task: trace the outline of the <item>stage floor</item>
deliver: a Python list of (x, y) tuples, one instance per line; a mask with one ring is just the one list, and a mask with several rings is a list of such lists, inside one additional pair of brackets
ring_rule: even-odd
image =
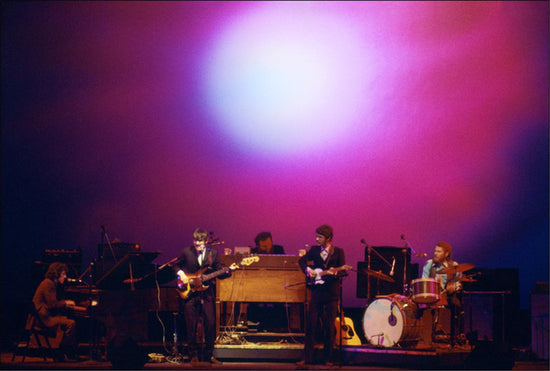
[[(149, 362), (144, 365), (145, 370), (198, 369), (244, 370), (256, 370), (261, 369), (276, 370), (317, 369), (371, 370), (450, 369), (503, 369), (526, 370), (547, 370), (549, 366), (548, 361), (514, 361), (503, 364), (498, 354), (476, 354), (476, 350), (468, 346), (451, 348), (444, 345), (426, 349), (380, 348), (364, 345), (343, 347), (343, 364), (333, 366), (317, 365), (297, 366), (296, 362), (302, 357), (303, 344), (272, 343), (233, 345), (216, 345), (215, 356), (223, 363), (218, 365), (206, 363), (192, 363), (182, 359), (172, 359), (161, 344), (140, 344), (140, 349), (146, 352), (154, 352), (165, 356), (162, 362)], [(22, 357), (18, 355), (12, 363), (12, 353), (6, 352), (1, 354), (1, 369), (22, 369), (67, 370), (82, 369), (90, 370), (113, 369), (112, 364), (104, 358), (100, 360), (90, 358), (86, 349), (81, 347), (79, 351), (82, 361), (61, 363), (36, 357), (26, 357), (25, 362), (21, 362)], [(317, 351), (322, 351), (318, 346)]]

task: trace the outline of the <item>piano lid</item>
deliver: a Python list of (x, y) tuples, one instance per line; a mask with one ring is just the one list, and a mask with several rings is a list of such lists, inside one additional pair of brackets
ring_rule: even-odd
[(100, 278), (96, 282), (96, 287), (100, 289), (129, 289), (132, 287), (123, 281), (128, 280), (137, 279), (153, 272), (155, 268), (151, 262), (161, 253), (159, 252), (133, 252), (127, 254), (121, 259)]

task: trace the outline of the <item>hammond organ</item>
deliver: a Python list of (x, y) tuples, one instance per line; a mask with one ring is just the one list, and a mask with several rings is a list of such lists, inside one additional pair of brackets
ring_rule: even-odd
[[(232, 272), (232, 276), (225, 279), (217, 280), (216, 287), (217, 302), (219, 306), (217, 311), (218, 321), (218, 328), (227, 324), (231, 319), (227, 307), (231, 307), (235, 303), (273, 303), (290, 304), (291, 314), (289, 320), (301, 322), (300, 313), (296, 313), (296, 309), (302, 305), (304, 310), (307, 299), (307, 293), (304, 274), (298, 264), (299, 256), (289, 255), (263, 255), (259, 254), (259, 261), (248, 266), (244, 266)], [(227, 266), (239, 261), (236, 255), (221, 255), (221, 263)], [(303, 323), (293, 324), (288, 327), (303, 329)]]

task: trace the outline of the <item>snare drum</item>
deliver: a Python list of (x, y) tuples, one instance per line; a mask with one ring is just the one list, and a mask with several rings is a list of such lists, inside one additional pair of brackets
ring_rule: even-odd
[(419, 339), (422, 328), (420, 319), (418, 317), (418, 309), (416, 304), (407, 297), (397, 294), (392, 294), (387, 296), (380, 296), (368, 305), (363, 317), (363, 327), (366, 338), (371, 344), (386, 347), (390, 347), (398, 344), (415, 344)]
[(413, 294), (411, 299), (415, 302), (419, 304), (432, 304), (438, 302), (440, 299), (441, 288), (440, 283), (433, 278), (420, 278), (412, 281), (411, 286)]

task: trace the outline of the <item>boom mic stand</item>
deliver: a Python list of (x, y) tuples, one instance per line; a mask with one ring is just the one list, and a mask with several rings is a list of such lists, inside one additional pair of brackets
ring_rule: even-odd
[[(89, 317), (89, 355), (90, 359), (102, 359), (99, 355), (99, 337), (98, 330), (99, 326), (95, 323), (96, 319), (95, 312), (97, 304), (98, 303), (94, 303), (93, 293), (94, 277), (94, 271), (95, 273), (94, 265), (94, 261), (92, 261), (83, 273), (79, 276), (78, 281), (86, 284), (88, 293), (87, 297)], [(82, 279), (87, 275), (89, 279), (89, 283)], [(98, 356), (99, 358), (94, 357)]]
[(101, 225), (102, 233), (102, 243), (103, 245), (105, 240), (106, 240), (108, 244), (109, 248), (114, 260), (115, 264), (118, 263), (112, 246), (110, 242), (109, 238), (103, 225)]
[(339, 346), (338, 362), (341, 366), (344, 362), (343, 343), (343, 326), (344, 322), (343, 301), (343, 278), (349, 274), (346, 272), (338, 275), (337, 278), (340, 282), (339, 293), (339, 303), (338, 307), (340, 320), (339, 323), (339, 327), (337, 330), (339, 333), (339, 341), (338, 348)]
[(407, 296), (408, 289), (407, 276), (407, 249), (409, 249), (417, 255), (416, 252), (409, 243), (406, 239), (404, 235), (402, 233), (401, 238), (404, 242), (405, 240), (405, 245), (403, 249), (402, 248), (403, 255), (404, 261), (403, 259), (404, 264), (403, 277), (403, 296)]
[[(367, 248), (367, 268), (369, 272), (371, 269), (371, 253), (373, 250), (375, 254), (391, 268), (392, 264), (387, 261), (384, 257), (371, 246), (366, 243), (365, 239), (361, 239), (361, 243), (365, 245)], [(367, 273), (367, 298), (370, 299), (370, 278)]]

